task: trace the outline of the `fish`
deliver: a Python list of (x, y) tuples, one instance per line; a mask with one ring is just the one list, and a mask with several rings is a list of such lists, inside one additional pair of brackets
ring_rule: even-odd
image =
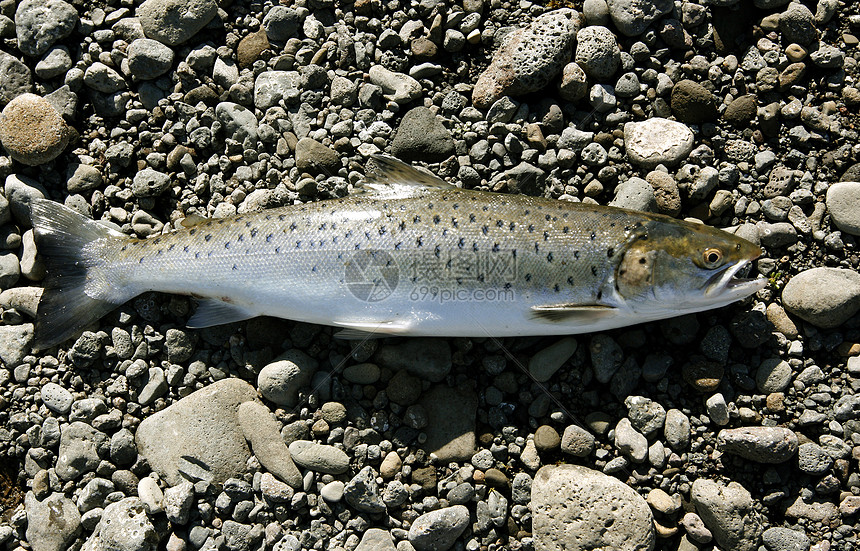
[(199, 304), (186, 326), (202, 328), (265, 315), (341, 328), (337, 336), (348, 339), (389, 336), (496, 337), (560, 335), (595, 332), (717, 308), (752, 295), (765, 286), (766, 280), (739, 277), (762, 252), (756, 244), (707, 225), (650, 213), (556, 199), (463, 189), (387, 155), (379, 155), (357, 191), (345, 197), (287, 206), (223, 218), (191, 220), (186, 227), (145, 239), (131, 237), (48, 199), (33, 200), (29, 206), (38, 252), (48, 271), (36, 316), (36, 349), (44, 349), (66, 341), (120, 305), (147, 291), (193, 296)]

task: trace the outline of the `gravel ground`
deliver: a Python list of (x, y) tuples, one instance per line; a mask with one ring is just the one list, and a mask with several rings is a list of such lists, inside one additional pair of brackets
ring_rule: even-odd
[[(90, 3), (57, 0), (1, 0), (0, 5), (0, 181), (5, 182), (0, 200), (0, 544), (9, 550), (167, 551), (536, 549), (856, 550), (860, 499), (860, 254), (860, 142), (857, 131), (860, 7), (835, 0), (604, 0), (566, 1), (446, 0), (269, 1), (157, 0)], [(699, 219), (761, 244), (765, 253), (753, 267), (770, 281), (755, 297), (720, 310), (599, 334), (564, 338), (335, 340), (330, 328), (267, 318), (196, 331), (184, 329), (194, 305), (188, 298), (147, 294), (123, 306), (71, 343), (33, 355), (33, 317), (45, 272), (29, 225), (28, 204), (45, 196), (144, 239), (171, 230), (186, 216), (222, 217), (269, 207), (345, 196), (364, 175), (369, 156), (380, 151), (417, 163), (464, 187), (622, 206)]]

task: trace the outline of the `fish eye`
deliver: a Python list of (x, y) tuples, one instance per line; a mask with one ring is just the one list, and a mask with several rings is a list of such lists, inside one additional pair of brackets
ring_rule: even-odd
[(723, 253), (719, 249), (713, 248), (709, 248), (704, 251), (703, 256), (703, 260), (706, 265), (714, 267), (718, 265), (722, 261), (723, 257)]

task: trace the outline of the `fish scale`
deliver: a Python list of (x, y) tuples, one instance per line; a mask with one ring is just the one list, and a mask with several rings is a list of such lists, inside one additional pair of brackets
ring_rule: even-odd
[[(721, 305), (756, 291), (762, 283), (732, 288), (730, 296), (697, 300), (715, 278), (728, 285), (735, 271), (760, 252), (756, 246), (719, 230), (648, 213), (527, 196), (497, 194), (457, 188), (390, 158), (378, 158), (382, 174), (366, 181), (366, 191), (351, 196), (207, 221), (150, 239), (131, 239), (50, 201), (34, 201), (31, 212), (40, 250), (46, 257), (49, 279), (39, 312), (40, 344), (53, 345), (116, 306), (144, 292), (153, 291), (191, 295), (201, 300), (188, 326), (200, 327), (268, 315), (347, 328), (344, 336), (383, 334), (482, 336), (565, 334), (606, 329)], [(702, 268), (701, 251), (719, 250), (719, 266)], [(690, 279), (675, 290), (679, 276)]]

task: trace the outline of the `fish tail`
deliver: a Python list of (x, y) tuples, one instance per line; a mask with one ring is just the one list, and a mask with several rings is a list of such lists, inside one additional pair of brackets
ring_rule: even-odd
[(38, 309), (35, 333), (35, 350), (44, 350), (66, 340), (137, 294), (127, 286), (117, 285), (106, 259), (113, 258), (127, 236), (94, 221), (61, 204), (49, 200), (37, 199), (30, 203), (30, 213), (38, 252), (45, 262), (47, 275)]

